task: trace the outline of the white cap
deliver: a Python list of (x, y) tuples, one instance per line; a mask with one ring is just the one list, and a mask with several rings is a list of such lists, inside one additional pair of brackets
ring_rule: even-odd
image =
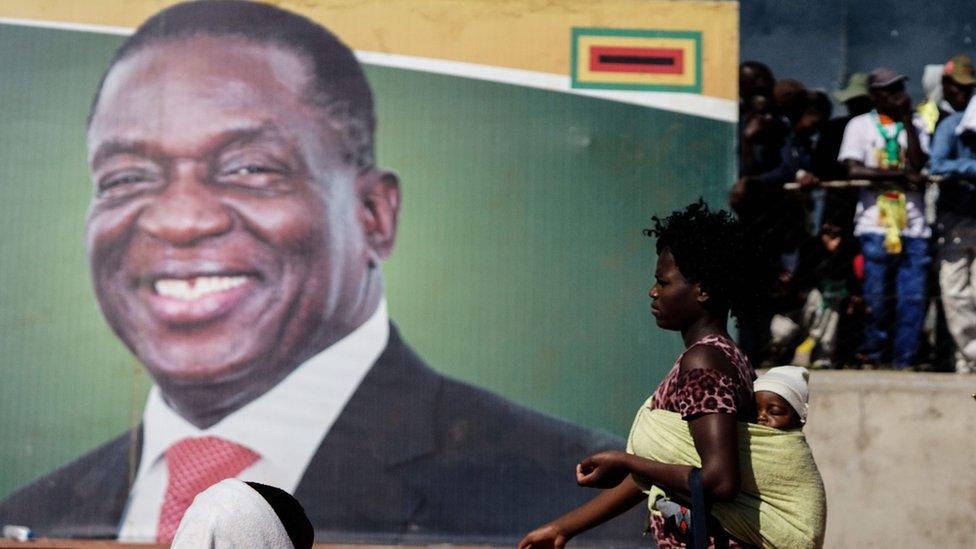
[(260, 493), (244, 482), (235, 478), (230, 478), (214, 484), (196, 496), (182, 518), (171, 547), (177, 549), (207, 547), (218, 549), (230, 549), (240, 547), (258, 547), (276, 549), (295, 549), (286, 530), (274, 509)]
[(801, 422), (805, 423), (807, 415), (809, 396), (808, 382), (809, 376), (808, 370), (803, 367), (790, 365), (771, 368), (763, 375), (757, 378), (754, 384), (754, 391), (767, 391), (775, 393), (785, 399), (799, 415)]

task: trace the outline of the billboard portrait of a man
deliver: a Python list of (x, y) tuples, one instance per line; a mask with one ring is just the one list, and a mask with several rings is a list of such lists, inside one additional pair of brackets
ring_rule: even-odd
[[(329, 31), (303, 17), (262, 4), (219, 1), (180, 4), (151, 17), (118, 50), (107, 69), (91, 107), (87, 131), (88, 157), (94, 189), (85, 229), (85, 244), (98, 303), (106, 321), (155, 380), (139, 427), (11, 495), (0, 506), (0, 522), (26, 524), (42, 535), (169, 541), (191, 497), (215, 478), (238, 477), (281, 487), (301, 500), (321, 538), (395, 541), (512, 538), (590, 495), (571, 482), (574, 464), (583, 455), (619, 445), (620, 440), (525, 409), (492, 394), (435, 373), (403, 341), (388, 317), (380, 266), (394, 248), (401, 197), (397, 174), (375, 166), (373, 138), (375, 123), (370, 88), (353, 53)], [(597, 536), (636, 536), (641, 525), (630, 515)]]
[[(12, 0), (0, 6), (0, 179), (0, 248), (6, 258), (0, 271), (0, 410), (6, 443), (0, 477), (0, 523), (28, 526), (37, 536), (168, 542), (196, 493), (229, 476), (279, 487), (301, 501), (321, 542), (513, 544), (528, 531), (595, 495), (575, 485), (575, 464), (592, 452), (621, 447), (635, 409), (671, 365), (678, 343), (656, 332), (646, 299), (654, 254), (641, 232), (651, 217), (696, 199), (721, 200), (734, 169), (735, 87), (736, 8), (731, 3), (610, 0), (573, 9), (523, 0), (370, 0), (355, 3), (327, 0), (302, 5), (222, 0), (195, 2), (133, 0), (90, 9), (66, 0)], [(586, 534), (595, 546), (638, 546), (645, 515), (639, 509)]]

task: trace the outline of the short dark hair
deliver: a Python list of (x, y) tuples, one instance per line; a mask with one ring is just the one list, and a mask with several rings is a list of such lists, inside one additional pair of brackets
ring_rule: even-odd
[(824, 119), (828, 119), (831, 117), (833, 106), (829, 97), (823, 90), (812, 90), (809, 95), (806, 112), (819, 113), (823, 115)]
[(99, 83), (88, 116), (89, 126), (96, 111), (104, 82), (114, 66), (120, 61), (147, 47), (157, 44), (200, 36), (243, 38), (257, 43), (276, 45), (291, 51), (310, 63), (313, 70), (313, 83), (308, 95), (309, 102), (324, 109), (332, 123), (337, 125), (346, 147), (343, 158), (361, 170), (374, 165), (374, 144), (375, 118), (371, 91), (361, 66), (351, 50), (327, 29), (305, 17), (267, 4), (234, 0), (208, 0), (181, 3), (160, 11), (142, 24), (116, 51)]
[(740, 72), (747, 69), (767, 77), (771, 80), (774, 80), (774, 76), (772, 71), (766, 64), (753, 60), (747, 60), (740, 63), (739, 68)]
[(710, 297), (706, 305), (715, 312), (728, 311), (741, 322), (753, 323), (758, 318), (770, 297), (775, 270), (762, 257), (758, 248), (748, 237), (741, 223), (725, 210), (714, 211), (700, 198), (682, 210), (675, 211), (665, 218), (652, 217), (653, 226), (643, 231), (646, 236), (657, 237), (656, 248), (658, 255), (666, 249), (670, 251), (679, 270), (686, 280), (699, 283)]

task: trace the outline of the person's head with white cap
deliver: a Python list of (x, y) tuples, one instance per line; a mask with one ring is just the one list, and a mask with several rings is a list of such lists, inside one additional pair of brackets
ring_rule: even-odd
[(275, 487), (231, 478), (213, 485), (196, 496), (192, 504), (183, 516), (171, 547), (176, 549), (206, 547), (217, 549), (230, 549), (240, 547), (258, 547), (274, 549), (307, 549), (312, 547), (314, 539), (314, 530), (299, 502), (285, 491)]
[(806, 368), (795, 366), (781, 366), (769, 369), (764, 375), (758, 377), (754, 383), (754, 387), (758, 416), (757, 423), (778, 429), (800, 429), (806, 421), (808, 408), (809, 394), (808, 384), (809, 374)]

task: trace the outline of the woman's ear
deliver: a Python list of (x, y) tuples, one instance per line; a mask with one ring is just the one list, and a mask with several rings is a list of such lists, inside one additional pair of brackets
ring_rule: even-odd
[(696, 299), (699, 303), (703, 304), (707, 302), (710, 298), (709, 293), (701, 288), (700, 284), (696, 283), (697, 295)]

